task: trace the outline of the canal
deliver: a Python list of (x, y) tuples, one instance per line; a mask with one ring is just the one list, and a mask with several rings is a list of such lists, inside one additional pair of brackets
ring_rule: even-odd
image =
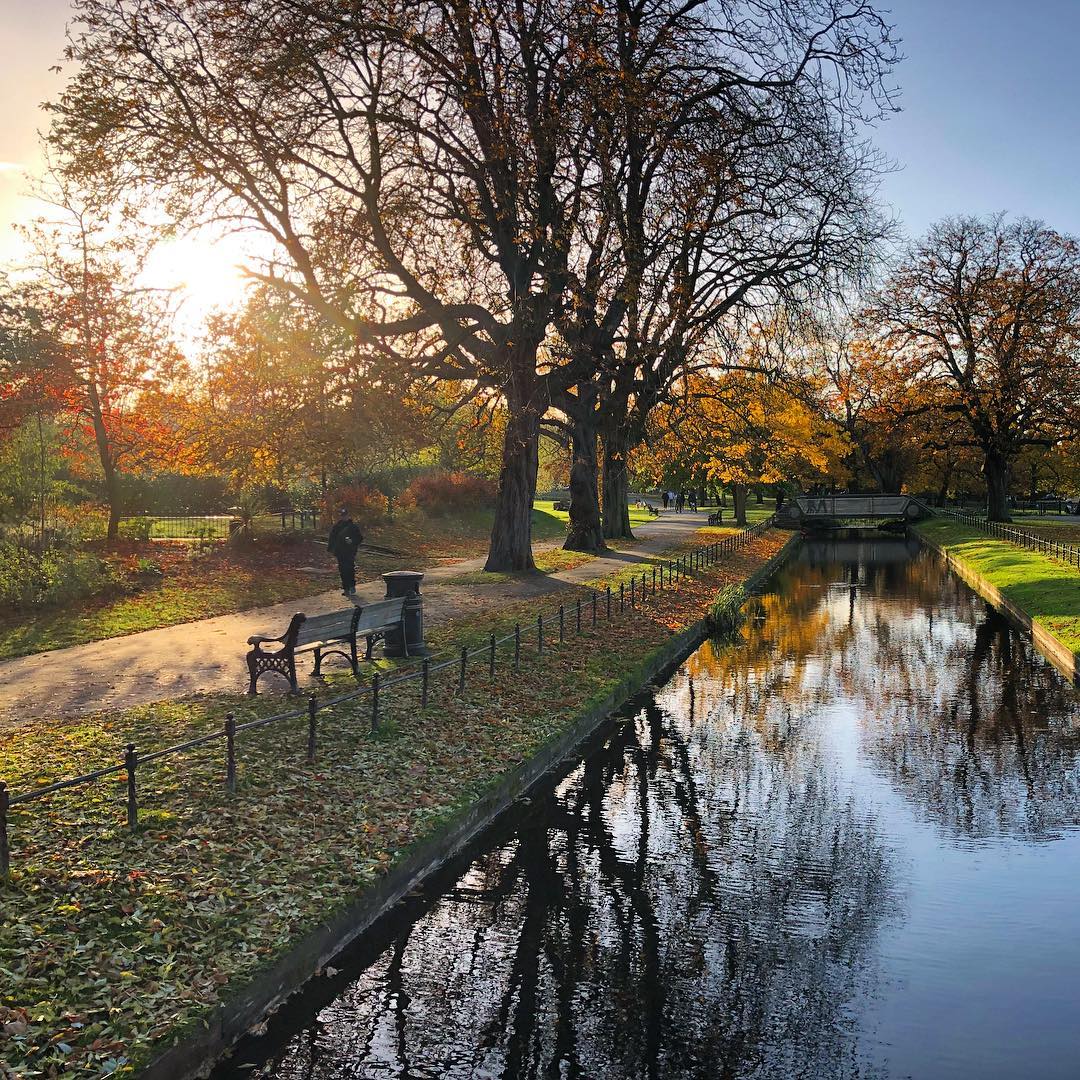
[(488, 833), (473, 850), (406, 901), (237, 1053), (216, 1075), (298, 1078), (677, 1077), (1076, 1077), (1080, 1072), (1080, 711), (1076, 692), (1004, 620), (912, 541), (869, 534), (808, 542), (751, 605), (737, 641), (706, 644), (608, 729), (582, 762)]

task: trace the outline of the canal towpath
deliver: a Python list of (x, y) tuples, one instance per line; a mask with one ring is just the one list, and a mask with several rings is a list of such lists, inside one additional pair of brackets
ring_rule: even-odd
[[(247, 677), (244, 659), (250, 634), (281, 631), (296, 610), (315, 616), (341, 608), (344, 599), (336, 589), (278, 604), (13, 659), (0, 664), (0, 730), (45, 717), (68, 717), (174, 699), (204, 692), (232, 692), (244, 690)], [(493, 610), (517, 600), (547, 595), (613, 574), (625, 567), (681, 545), (707, 522), (707, 513), (662, 513), (657, 519), (636, 527), (637, 544), (569, 569), (483, 585), (455, 583), (455, 579), (483, 570), (484, 557), (453, 561), (426, 570), (423, 586), (426, 619), (437, 622), (484, 610)], [(357, 587), (361, 602), (371, 602), (383, 596), (383, 583), (378, 579)]]

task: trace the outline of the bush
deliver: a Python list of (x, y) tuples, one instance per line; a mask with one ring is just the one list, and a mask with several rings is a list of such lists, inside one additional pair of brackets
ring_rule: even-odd
[(36, 608), (67, 605), (112, 591), (121, 584), (120, 577), (112, 565), (92, 553), (51, 549), (42, 555), (5, 542), (0, 544), (0, 610), (24, 611)]
[(477, 474), (462, 472), (432, 472), (419, 477), (412, 481), (401, 497), (400, 502), (403, 507), (416, 507), (433, 516), (443, 515), (493, 505), (496, 497), (496, 486), (489, 478)]
[(148, 541), (151, 537), (154, 521), (151, 517), (123, 519), (119, 524), (118, 535), (122, 539), (141, 541)]
[(340, 507), (346, 507), (353, 518), (362, 522), (370, 522), (380, 520), (385, 517), (388, 511), (386, 495), (363, 483), (345, 484), (330, 490), (323, 498), (321, 505), (322, 524), (327, 527), (337, 520)]

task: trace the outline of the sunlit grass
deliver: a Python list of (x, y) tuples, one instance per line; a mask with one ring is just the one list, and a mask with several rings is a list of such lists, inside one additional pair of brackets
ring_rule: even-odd
[(1042, 554), (991, 537), (958, 522), (936, 518), (917, 525), (920, 531), (950, 554), (981, 574), (1007, 598), (1048, 629), (1071, 650), (1080, 652), (1080, 573), (1076, 568)]

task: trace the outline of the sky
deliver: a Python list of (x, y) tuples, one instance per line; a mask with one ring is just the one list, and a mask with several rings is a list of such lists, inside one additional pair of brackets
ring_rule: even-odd
[[(1080, 0), (881, 0), (896, 28), (906, 58), (896, 71), (902, 110), (873, 132), (874, 142), (895, 162), (896, 170), (884, 178), (880, 192), (909, 236), (918, 236), (934, 221), (951, 214), (1003, 211), (1040, 218), (1058, 230), (1080, 235), (1080, 66), (1075, 57), (1080, 34)], [(0, 0), (0, 264), (10, 260), (16, 248), (13, 225), (33, 214), (31, 203), (21, 195), (28, 174), (40, 165), (36, 131), (45, 122), (38, 104), (59, 92), (63, 78), (48, 70), (61, 59), (69, 0)], [(200, 263), (199, 253), (190, 250), (182, 261), (189, 267)]]

